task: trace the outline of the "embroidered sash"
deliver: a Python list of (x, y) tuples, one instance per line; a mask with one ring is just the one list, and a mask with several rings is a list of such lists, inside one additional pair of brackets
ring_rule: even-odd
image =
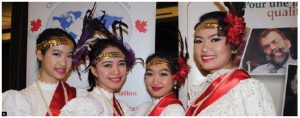
[[(55, 91), (53, 96), (49, 107), (51, 112), (52, 112), (53, 116), (58, 116), (60, 113), (61, 108), (66, 104), (65, 101), (65, 99), (63, 87), (60, 81)], [(65, 87), (67, 91), (68, 99), (69, 101), (74, 98), (76, 97), (76, 89), (72, 87), (70, 87), (67, 83), (63, 82), (64, 85), (64, 87)], [(47, 111), (46, 116), (50, 116), (49, 115)]]
[[(214, 81), (205, 91), (201, 96), (197, 98), (195, 102), (190, 106), (186, 112), (185, 116), (190, 116), (199, 114), (201, 111), (210, 105), (228, 92), (237, 85), (239, 84), (240, 80), (242, 80), (250, 78), (250, 77), (248, 74), (248, 73), (241, 69), (238, 69), (233, 72), (228, 76), (224, 80), (224, 78), (226, 74), (222, 75), (215, 80)], [(204, 101), (203, 102), (202, 104), (198, 105), (197, 104), (202, 101), (203, 99)], [(204, 100), (206, 97), (207, 99)], [(223, 79), (223, 83), (222, 81)]]
[[(113, 114), (113, 116), (120, 116), (124, 115), (124, 113), (121, 107), (121, 106), (118, 101), (115, 97), (115, 95), (113, 95), (113, 106), (116, 111), (114, 111)], [(116, 114), (115, 112), (116, 112), (118, 113)]]
[(180, 104), (182, 106), (181, 102), (180, 102), (174, 93), (173, 93), (171, 94), (170, 94), (161, 99), (159, 102), (148, 115), (149, 116), (160, 116), (161, 113), (168, 105), (173, 104)]

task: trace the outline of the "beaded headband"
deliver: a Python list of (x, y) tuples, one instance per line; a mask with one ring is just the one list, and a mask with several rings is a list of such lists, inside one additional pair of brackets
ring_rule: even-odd
[(62, 45), (67, 45), (71, 46), (72, 49), (74, 49), (74, 45), (72, 41), (69, 39), (65, 37), (56, 37), (49, 40), (46, 40), (38, 44), (37, 45), (36, 50), (41, 50), (50, 48), (55, 46)]
[(125, 58), (124, 54), (120, 52), (105, 52), (99, 55), (98, 56), (93, 63), (95, 65), (96, 64), (101, 60), (109, 58)]
[(169, 63), (165, 60), (159, 59), (154, 59), (150, 61), (147, 65), (147, 66), (160, 65), (164, 66), (169, 67), (168, 64)]
[(197, 30), (200, 29), (200, 30), (207, 29), (211, 29), (220, 28), (220, 27), (217, 21), (215, 20), (208, 20), (200, 24), (197, 28)]

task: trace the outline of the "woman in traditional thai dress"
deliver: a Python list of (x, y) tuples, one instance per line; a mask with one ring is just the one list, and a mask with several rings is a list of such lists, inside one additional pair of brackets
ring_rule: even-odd
[(34, 83), (30, 85), (21, 91), (11, 90), (3, 93), (2, 110), (3, 112), (7, 112), (7, 115), (14, 115), (21, 116), (25, 115), (34, 116), (41, 116), (45, 115), (50, 116), (58, 116), (60, 113), (60, 109), (69, 101), (74, 98), (78, 96), (83, 96), (87, 94), (87, 91), (85, 90), (76, 89), (68, 85), (65, 81), (67, 78), (72, 67), (72, 57), (74, 50), (75, 46), (75, 42), (73, 38), (65, 31), (61, 29), (57, 28), (50, 28), (43, 31), (38, 37), (36, 43), (36, 53), (38, 64), (39, 73), (38, 78)]
[(96, 44), (92, 45), (91, 51), (88, 56), (90, 61), (89, 67), (89, 75), (88, 80), (89, 78), (90, 87), (88, 95), (83, 97), (78, 97), (69, 102), (62, 110), (61, 115), (70, 115), (75, 116), (73, 115), (104, 116), (119, 116), (130, 115), (130, 110), (128, 105), (121, 102), (116, 99), (115, 93), (119, 92), (126, 80), (129, 68), (133, 65), (127, 66), (130, 64), (126, 61), (129, 59), (128, 54), (129, 53), (122, 43), (118, 42), (113, 39), (96, 39)]
[(209, 116), (249, 116), (256, 115), (260, 116), (265, 115), (276, 115), (274, 105), (270, 94), (266, 87), (258, 80), (253, 78), (245, 71), (241, 69), (237, 69), (233, 64), (234, 57), (241, 52), (237, 52), (241, 46), (242, 39), (245, 32), (245, 24), (243, 16), (245, 3), (240, 3), (237, 2), (233, 3), (224, 3), (229, 8), (229, 12), (224, 12), (218, 11), (207, 13), (200, 17), (200, 21), (195, 25), (194, 42), (194, 59), (200, 70), (210, 73), (206, 77), (207, 81), (198, 85), (193, 85), (189, 90), (190, 99), (188, 103), (188, 108), (185, 114), (187, 116), (196, 116), (200, 115)]
[[(118, 116), (131, 115), (132, 111), (129, 106), (125, 103), (121, 101), (116, 98), (115, 94), (119, 92), (126, 80), (127, 75), (133, 66), (135, 60), (135, 56), (133, 50), (123, 41), (122, 36), (117, 36), (116, 34), (112, 33), (105, 27), (103, 19), (106, 13), (99, 19), (97, 18), (93, 18), (93, 14), (95, 9), (95, 4), (93, 9), (87, 11), (83, 22), (83, 30), (80, 38), (78, 42), (73, 62), (74, 62), (74, 65), (79, 65), (87, 59), (89, 59), (89, 61), (85, 63), (89, 65), (84, 69), (89, 71), (88, 79), (90, 88), (88, 90), (89, 92), (87, 96), (81, 97), (76, 98), (69, 102), (62, 110), (60, 115), (70, 115), (74, 116), (78, 115), (91, 116)], [(127, 26), (126, 24), (120, 21), (114, 21), (112, 24), (113, 32), (116, 32), (115, 25), (123, 25)], [(123, 30), (119, 28), (120, 31), (123, 32)]]
[[(152, 102), (147, 102), (139, 106), (136, 115), (159, 116), (180, 116), (184, 115), (185, 111), (182, 105), (177, 96), (178, 94), (178, 90), (185, 81), (189, 72), (190, 66), (186, 63), (189, 57), (187, 52), (184, 57), (183, 51), (184, 53), (183, 46), (184, 48), (182, 37), (180, 36), (179, 42), (181, 46), (181, 50), (179, 55), (165, 52), (158, 52), (151, 55), (147, 58), (146, 63), (146, 71), (144, 76), (146, 88), (148, 92), (152, 98)], [(187, 51), (187, 46), (186, 49)]]

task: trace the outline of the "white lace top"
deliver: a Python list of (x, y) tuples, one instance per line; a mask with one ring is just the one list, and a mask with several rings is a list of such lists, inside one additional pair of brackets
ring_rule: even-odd
[[(37, 87), (35, 83), (33, 83), (33, 84), (20, 91), (13, 90), (9, 90), (7, 91), (2, 94), (2, 111), (6, 111), (8, 116), (45, 116), (47, 110), (44, 105), (43, 101), (38, 91)], [(54, 93), (58, 84), (59, 83), (52, 84), (39, 81), (38, 81), (40, 85), (42, 91), (44, 95), (46, 101), (49, 106), (51, 101)], [(77, 95), (75, 96), (85, 96), (87, 95), (87, 91), (83, 89), (76, 89)]]
[[(181, 105), (177, 104), (170, 104), (172, 105), (169, 105), (161, 112), (160, 116), (183, 116), (185, 112), (185, 111)], [(153, 102), (146, 102), (139, 106), (138, 105), (138, 110), (137, 110), (135, 115), (138, 116), (147, 116), (152, 110), (159, 102), (161, 99), (161, 98), (159, 99), (153, 99)]]
[[(113, 109), (112, 104), (113, 94), (99, 87), (94, 87), (93, 91), (89, 92), (87, 96), (79, 97), (73, 99), (66, 104), (62, 109), (60, 115), (65, 116), (113, 116)], [(133, 111), (131, 111), (130, 107), (126, 104), (119, 100), (118, 100), (120, 104), (125, 115), (132, 115)], [(107, 102), (100, 97), (106, 97), (109, 102), (112, 102), (110, 103), (105, 103)]]
[[(240, 83), (233, 88), (227, 93), (213, 103), (202, 111), (197, 115), (210, 116), (266, 116), (272, 116), (276, 115), (276, 114), (273, 102), (270, 94), (266, 88), (262, 83), (257, 80), (253, 78), (248, 78), (250, 79), (241, 80)], [(199, 85), (193, 85), (189, 90), (190, 99), (188, 102), (189, 107), (206, 89), (215, 79), (225, 73), (232, 71), (233, 70), (228, 69), (224, 69), (216, 72), (212, 74), (207, 75), (207, 81)]]

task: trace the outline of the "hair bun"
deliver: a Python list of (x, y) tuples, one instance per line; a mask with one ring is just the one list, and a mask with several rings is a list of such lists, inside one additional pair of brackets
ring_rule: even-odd
[(228, 7), (229, 11), (232, 15), (239, 16), (241, 17), (244, 16), (245, 10), (244, 12), (245, 6), (245, 2), (224, 2), (225, 6)]

